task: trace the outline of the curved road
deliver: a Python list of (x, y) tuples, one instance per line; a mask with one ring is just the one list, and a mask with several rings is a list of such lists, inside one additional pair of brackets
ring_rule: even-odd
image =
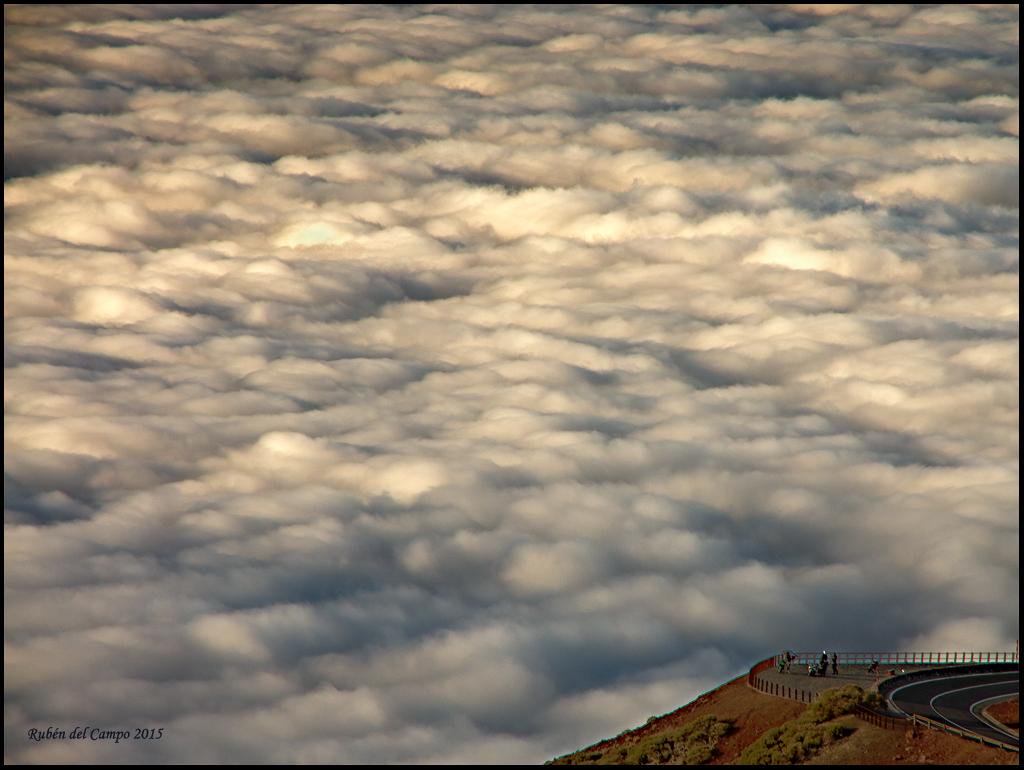
[(975, 674), (962, 674), (923, 680), (898, 687), (888, 695), (890, 702), (903, 713), (920, 715), (958, 727), (1019, 747), (1019, 737), (980, 717), (984, 708), (1019, 692), (1019, 671), (1015, 671)]

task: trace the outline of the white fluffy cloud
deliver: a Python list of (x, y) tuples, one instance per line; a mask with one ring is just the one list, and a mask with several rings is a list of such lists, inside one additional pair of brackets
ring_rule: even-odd
[[(1005, 646), (1018, 636), (1018, 176), (1017, 9), (1011, 6), (570, 7), (325, 6), (5, 7), (5, 760), (14, 761), (537, 762), (670, 709), (782, 647)], [(164, 726), (160, 742), (29, 742), (29, 728)]]

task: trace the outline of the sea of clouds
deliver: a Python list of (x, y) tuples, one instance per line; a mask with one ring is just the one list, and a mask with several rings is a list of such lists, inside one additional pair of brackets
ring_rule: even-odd
[[(1018, 8), (956, 7), (288, 6), (5, 7), (5, 758), (9, 761), (538, 762), (666, 712), (778, 649), (1012, 649), (1018, 634)], [(159, 741), (30, 741), (28, 729), (163, 727)]]

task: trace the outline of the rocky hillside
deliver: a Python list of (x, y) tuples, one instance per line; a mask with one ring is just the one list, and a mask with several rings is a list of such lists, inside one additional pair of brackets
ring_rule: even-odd
[(687, 705), (616, 736), (555, 759), (547, 764), (1012, 764), (1017, 764), (1019, 756), (940, 733), (905, 729), (888, 730), (866, 723), (851, 713), (855, 706), (871, 696), (852, 686), (832, 690), (810, 705), (758, 693), (747, 686), (743, 676), (703, 695)]

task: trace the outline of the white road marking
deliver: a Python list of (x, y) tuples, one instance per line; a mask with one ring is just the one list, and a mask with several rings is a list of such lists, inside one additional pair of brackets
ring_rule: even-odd
[(981, 700), (974, 703), (971, 707), (971, 712), (977, 718), (993, 729), (1010, 737), (1016, 741), (1019, 741), (1019, 734), (1014, 733), (993, 719), (988, 718), (977, 710), (980, 706), (982, 711), (987, 704), (1000, 702), (1004, 700), (1008, 700), (1007, 694)]
[[(982, 687), (990, 687), (992, 683), (983, 683), (952, 690), (948, 690), (938, 694), (931, 698), (929, 702), (929, 707), (944, 720), (964, 730), (971, 732), (975, 732), (974, 730), (961, 724), (942, 712), (934, 703), (937, 699), (958, 693)], [(1006, 683), (1012, 682), (1014, 680), (1008, 679)], [(973, 711), (971, 707), (970, 712), (976, 716)], [(976, 701), (974, 705), (983, 701)], [(1003, 682), (997, 682), (994, 684), (1000, 684)], [(1007, 672), (1000, 672), (1005, 674)]]
[(896, 693), (904, 689), (918, 685), (928, 681), (933, 681), (937, 679), (945, 679), (950, 680), (970, 677), (987, 676), (996, 676), (1005, 675), (1009, 672), (990, 672), (982, 673), (962, 674), (945, 677), (934, 677), (909, 683), (896, 688), (886, 697), (893, 709), (906, 716), (910, 715), (901, 709), (894, 701), (894, 697)]

